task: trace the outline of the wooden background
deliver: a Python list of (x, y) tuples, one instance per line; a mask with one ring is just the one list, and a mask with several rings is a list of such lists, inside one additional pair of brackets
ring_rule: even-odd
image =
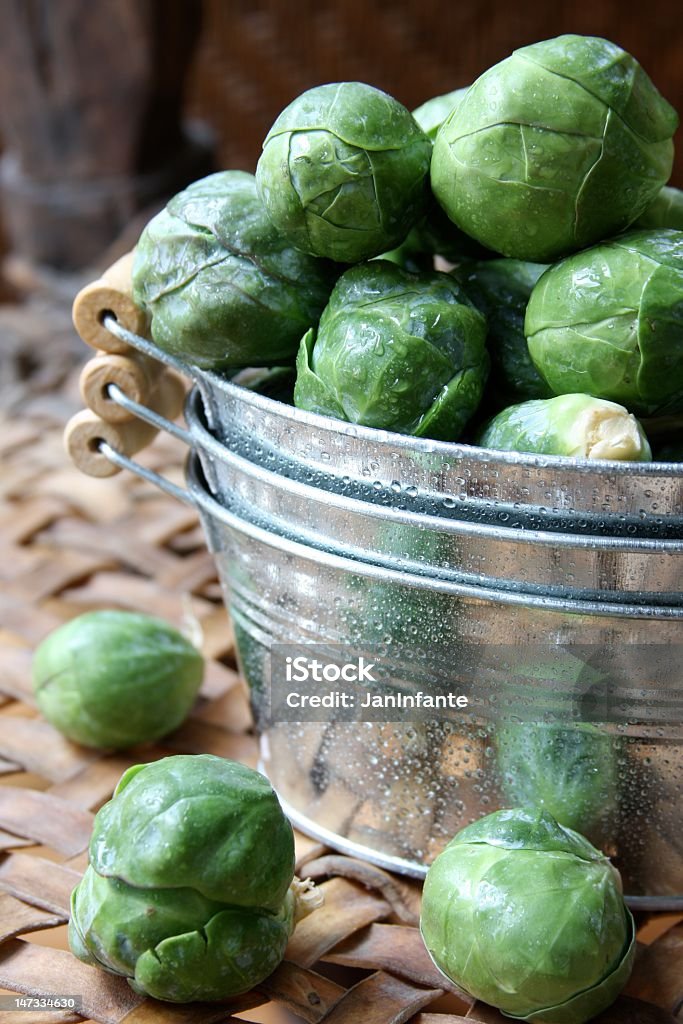
[[(253, 170), (264, 137), (279, 111), (302, 90), (329, 80), (363, 80), (389, 92), (411, 109), (432, 96), (467, 84), (517, 47), (567, 32), (605, 36), (625, 48), (640, 61), (665, 97), (683, 114), (683, 5), (675, 0), (452, 0), (340, 0), (334, 3), (308, 0), (204, 0), (204, 22), (188, 88), (188, 111), (209, 120), (217, 134), (220, 166)], [(673, 181), (683, 188), (683, 157), (679, 151)], [(683, 151), (683, 133), (678, 130), (678, 150)]]
[[(27, 0), (0, 0), (0, 196), (7, 247), (30, 262), (66, 270), (92, 266), (111, 242), (125, 230), (138, 230), (170, 195), (213, 168), (254, 170), (264, 136), (281, 110), (304, 89), (327, 81), (362, 80), (386, 90), (411, 109), (433, 96), (467, 84), (519, 46), (566, 32), (602, 35), (615, 41), (636, 56), (671, 103), (683, 112), (683, 20), (681, 0), (449, 0), (189, 0)], [(214, 142), (184, 131), (183, 119), (208, 126)], [(671, 182), (683, 187), (683, 159), (679, 153)], [(678, 131), (678, 149), (683, 149), (683, 132)]]

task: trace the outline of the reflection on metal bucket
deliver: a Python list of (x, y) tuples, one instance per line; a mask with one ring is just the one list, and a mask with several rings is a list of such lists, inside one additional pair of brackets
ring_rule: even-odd
[[(680, 826), (683, 780), (683, 718), (679, 646), (683, 641), (680, 561), (683, 541), (683, 464), (601, 463), (498, 452), (395, 435), (315, 416), (169, 358), (107, 317), (106, 326), (125, 341), (188, 374), (201, 393), (211, 434), (205, 428), (195, 395), (188, 403), (188, 432), (127, 400), (128, 410), (177, 436), (201, 455), (205, 479), (194, 456), (188, 468), (189, 493), (106, 447), (106, 456), (199, 508), (235, 625), (240, 657), (262, 736), (263, 763), (295, 824), (331, 845), (417, 877), (462, 825), (502, 805), (527, 800), (544, 804), (587, 833), (616, 859), (633, 904), (654, 909), (683, 909), (683, 834)], [(385, 652), (387, 686), (434, 688), (459, 673), (475, 697), (467, 714), (409, 721), (270, 720), (271, 658), (276, 644), (293, 644)], [(545, 646), (552, 651), (555, 674), (511, 680), (462, 663), (464, 650), (498, 646), (522, 652)], [(559, 656), (570, 668), (556, 686)], [(610, 693), (595, 682), (608, 678)]]
[[(672, 674), (664, 687), (652, 680), (643, 656), (630, 660), (628, 654), (649, 645), (675, 645), (680, 642), (683, 606), (656, 607), (583, 601), (495, 590), (418, 576), (316, 550), (237, 517), (209, 497), (196, 462), (190, 468), (190, 487), (200, 508), (234, 621), (242, 667), (250, 686), (257, 719), (265, 707), (270, 679), (270, 655), (274, 644), (346, 645), (359, 654), (383, 644), (394, 666), (405, 666), (417, 646), (426, 653), (419, 670), (420, 685), (456, 660), (464, 644), (592, 649), (611, 665), (618, 684), (610, 722), (590, 722), (601, 738), (577, 752), (576, 736), (569, 733), (546, 741), (518, 735), (515, 747), (505, 732), (519, 715), (509, 716), (510, 692), (501, 687), (497, 711), (495, 686), (488, 686), (489, 709), (478, 704), (471, 715), (428, 722), (309, 722), (269, 724), (262, 721), (263, 766), (300, 827), (328, 842), (397, 869), (420, 875), (459, 827), (509, 801), (521, 759), (534, 749), (548, 778), (544, 758), (563, 749), (602, 775), (588, 798), (584, 827), (616, 859), (630, 897), (651, 897), (660, 908), (683, 904), (683, 840), (679, 822), (683, 779), (683, 699), (677, 658), (666, 659)], [(657, 712), (653, 693), (666, 690), (663, 709)], [(574, 698), (587, 693), (585, 677), (578, 680)], [(573, 714), (559, 725), (569, 728), (576, 718)], [(634, 664), (644, 678), (635, 680)], [(536, 685), (530, 711), (540, 692)]]
[(207, 481), (218, 502), (242, 518), (258, 519), (267, 529), (302, 540), (318, 548), (343, 553), (354, 558), (433, 577), (448, 578), (480, 586), (577, 598), (664, 605), (681, 601), (680, 582), (683, 577), (683, 540), (615, 537), (595, 537), (462, 521), (377, 505), (327, 491), (277, 474), (218, 445), (203, 425), (197, 401), (189, 399), (185, 414), (197, 447)]

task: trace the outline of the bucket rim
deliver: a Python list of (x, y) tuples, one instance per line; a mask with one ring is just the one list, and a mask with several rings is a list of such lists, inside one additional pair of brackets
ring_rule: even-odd
[(565, 549), (591, 549), (601, 552), (610, 551), (670, 555), (683, 555), (683, 539), (600, 535), (547, 530), (481, 523), (401, 509), (388, 505), (381, 505), (344, 495), (283, 475), (247, 459), (218, 441), (201, 421), (200, 398), (195, 392), (191, 392), (186, 403), (185, 414), (190, 432), (201, 450), (219, 461), (233, 466), (240, 474), (256, 479), (267, 487), (296, 495), (303, 500), (322, 507), (336, 507), (356, 516), (363, 516), (384, 521), (388, 524), (403, 525), (430, 532), (508, 542), (512, 544), (559, 547)]
[(203, 516), (251, 539), (290, 557), (314, 562), (325, 567), (375, 579), (386, 584), (393, 582), (408, 587), (486, 603), (510, 605), (533, 606), (549, 611), (614, 618), (683, 620), (683, 605), (647, 605), (576, 599), (564, 599), (559, 597), (483, 587), (431, 577), (423, 576), (334, 553), (302, 543), (246, 520), (223, 506), (211, 495), (204, 481), (198, 454), (191, 452), (186, 463), (186, 477), (188, 489), (194, 504)]
[(654, 461), (650, 462), (629, 462), (617, 460), (592, 460), (566, 456), (508, 452), (471, 445), (456, 441), (439, 441), (356, 424), (303, 410), (265, 395), (238, 382), (235, 378), (243, 371), (237, 369), (229, 376), (199, 367), (164, 351), (151, 341), (126, 329), (111, 314), (104, 318), (104, 326), (118, 338), (154, 359), (173, 367), (201, 388), (207, 384), (264, 414), (270, 413), (290, 421), (341, 435), (361, 439), (373, 445), (386, 445), (412, 452), (452, 459), (459, 458), (472, 462), (497, 462), (502, 466), (514, 467), (523, 466), (544, 469), (556, 467), (579, 475), (589, 475), (596, 471), (624, 477), (665, 477), (683, 480), (683, 462)]

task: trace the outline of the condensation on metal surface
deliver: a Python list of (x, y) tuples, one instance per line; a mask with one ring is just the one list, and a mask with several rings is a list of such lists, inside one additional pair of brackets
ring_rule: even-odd
[[(500, 763), (509, 721), (546, 723), (547, 693), (537, 684), (511, 697), (504, 684), (470, 671), (468, 681), (481, 698), (467, 716), (415, 722), (268, 722), (264, 714), (273, 644), (347, 645), (359, 652), (384, 647), (394, 682), (424, 684), (458, 663), (464, 644), (548, 645), (558, 654), (578, 646), (599, 651), (618, 681), (608, 713), (589, 717), (603, 761), (597, 772), (589, 754), (592, 802), (579, 826), (615, 858), (631, 896), (652, 898), (659, 909), (679, 906), (683, 896), (683, 837), (679, 826), (683, 781), (683, 727), (677, 647), (683, 640), (681, 577), (683, 465), (606, 463), (495, 453), (364, 429), (305, 413), (234, 383), (173, 362), (192, 378), (203, 399), (203, 413), (195, 393), (188, 403), (189, 438), (202, 460), (189, 460), (187, 499), (198, 506), (234, 622), (240, 657), (262, 733), (264, 767), (299, 825), (344, 849), (418, 876), (462, 825), (507, 803), (524, 783), (524, 758)], [(635, 653), (654, 644), (670, 650), (672, 679), (652, 678), (653, 667)], [(577, 686), (566, 709), (553, 712), (560, 727), (588, 724)], [(540, 780), (553, 777), (550, 754), (534, 740)], [(116, 328), (126, 340), (163, 360), (155, 347)], [(410, 669), (410, 658), (419, 647), (424, 656)]]
[(107, 318), (106, 326), (121, 339), (188, 376), (201, 395), (208, 426), (220, 444), (277, 473), (329, 491), (374, 503), (443, 517), (502, 526), (594, 535), (683, 539), (683, 463), (642, 463), (587, 460), (492, 451), (467, 445), (433, 441), (355, 425), (300, 410), (261, 391), (287, 398), (287, 388), (282, 386), (282, 371), (256, 371), (238, 376), (247, 386), (179, 361)]
[[(680, 691), (660, 716), (652, 715), (652, 680), (636, 678), (629, 652), (661, 644), (675, 652), (681, 640), (683, 609), (583, 602), (460, 586), (358, 563), (296, 543), (222, 512), (221, 505), (200, 496), (205, 527), (233, 618), (243, 671), (250, 685), (257, 721), (264, 707), (270, 674), (270, 653), (274, 644), (344, 644), (361, 653), (382, 644), (404, 678), (408, 654), (418, 646), (425, 654), (419, 665), (420, 682), (443, 670), (449, 656), (455, 665), (463, 644), (550, 645), (560, 656), (563, 648), (591, 648), (601, 653), (623, 682), (607, 720), (595, 726), (607, 740), (609, 770), (593, 794), (601, 808), (583, 829), (616, 859), (630, 895), (659, 898), (658, 907), (674, 906), (683, 893), (683, 853), (679, 810), (683, 793), (683, 702)], [(373, 852), (383, 863), (419, 874), (461, 826), (507, 803), (497, 751), (500, 722), (510, 722), (509, 696), (502, 685), (496, 713), (496, 687), (488, 680), (488, 712), (426, 722), (309, 722), (269, 724), (261, 719), (264, 767), (285, 801), (312, 833), (338, 835), (341, 848)], [(190, 470), (190, 487), (196, 493), (204, 486), (197, 463)], [(539, 686), (528, 693), (527, 713), (533, 721)]]

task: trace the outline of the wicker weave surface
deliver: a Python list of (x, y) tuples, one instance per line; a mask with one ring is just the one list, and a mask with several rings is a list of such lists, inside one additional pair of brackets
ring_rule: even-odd
[[(338, 1024), (454, 1024), (465, 1019), (501, 1024), (505, 1017), (450, 990), (425, 953), (417, 929), (419, 888), (355, 860), (328, 852), (299, 836), (300, 871), (321, 882), (326, 904), (298, 926), (282, 966), (255, 992), (223, 1006), (200, 1004), (176, 1007), (139, 998), (123, 980), (79, 963), (67, 950), (64, 933), (70, 892), (84, 866), (93, 812), (108, 798), (126, 766), (175, 752), (211, 752), (255, 764), (256, 750), (244, 687), (235, 668), (231, 631), (209, 556), (195, 514), (136, 479), (122, 475), (105, 480), (86, 479), (68, 464), (61, 447), (62, 424), (77, 405), (74, 389), (68, 387), (28, 415), (0, 420), (0, 787), (0, 987), (32, 995), (79, 995), (87, 1018), (108, 1024), (204, 1024), (241, 1019)], [(105, 756), (71, 745), (37, 715), (30, 690), (31, 650), (52, 628), (81, 611), (99, 607), (120, 607), (155, 613), (179, 624), (190, 615), (200, 622), (209, 668), (201, 698), (188, 722), (161, 746), (141, 748), (127, 755)], [(664, 1024), (683, 1019), (683, 918), (670, 915), (640, 920), (640, 957), (627, 993), (599, 1020), (604, 1024)], [(148, 465), (179, 481), (184, 453), (171, 439), (161, 437), (140, 458)], [(80, 1021), (79, 1015), (41, 1011), (0, 1011), (0, 1022)]]

